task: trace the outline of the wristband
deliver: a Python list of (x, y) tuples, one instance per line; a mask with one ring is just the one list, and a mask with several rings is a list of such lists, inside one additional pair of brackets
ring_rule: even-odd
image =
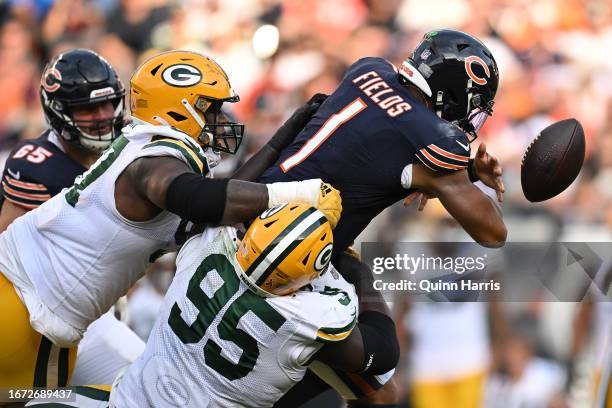
[(472, 158), (470, 158), (468, 164), (467, 170), (469, 179), (472, 183), (479, 181), (479, 179), (477, 175), (475, 174), (474, 165), (474, 159)]

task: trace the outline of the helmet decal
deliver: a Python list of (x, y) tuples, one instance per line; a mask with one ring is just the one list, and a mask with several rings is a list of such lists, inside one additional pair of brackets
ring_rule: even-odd
[(287, 204), (288, 203), (283, 203), (276, 206), (270, 208), (264, 211), (259, 217), (262, 220), (270, 217), (282, 210)]
[(93, 90), (90, 93), (90, 98), (94, 99), (95, 98), (112, 95), (115, 93), (115, 89), (113, 87), (109, 86), (104, 88)]
[(333, 248), (333, 244), (330, 243), (320, 251), (315, 260), (314, 264), (314, 268), (317, 272), (321, 272), (328, 266), (330, 261)]
[(162, 74), (162, 79), (171, 86), (180, 87), (187, 87), (192, 86), (200, 82), (202, 78), (201, 72), (194, 66), (186, 64), (177, 64), (167, 67)]
[(60, 72), (54, 66), (50, 66), (47, 70), (43, 75), (41, 81), (41, 86), (48, 92), (53, 92), (57, 91), (60, 87), (60, 81), (62, 80), (62, 76)]
[[(477, 56), (472, 55), (465, 59), (465, 69), (468, 75), (475, 83), (479, 85), (484, 85), (488, 83), (487, 78), (490, 78), (490, 71), (487, 65), (483, 59)], [(482, 66), (486, 75), (486, 78), (482, 78), (477, 76), (473, 71), (471, 65), (475, 62)]]

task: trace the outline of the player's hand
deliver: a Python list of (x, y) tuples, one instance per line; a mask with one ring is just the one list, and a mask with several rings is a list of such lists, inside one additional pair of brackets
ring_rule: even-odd
[(278, 152), (280, 152), (291, 144), (295, 138), (310, 120), (327, 97), (325, 94), (317, 93), (307, 102), (295, 111), (290, 118), (286, 120), (284, 124), (277, 130), (268, 143), (268, 145)]
[(486, 152), (486, 144), (482, 142), (479, 146), (474, 159), (473, 166), (474, 173), (478, 178), (481, 181), (487, 186), (495, 190), (497, 194), (497, 198), (499, 202), (503, 202), (503, 193), (505, 192), (505, 188), (502, 177), (502, 168), (498, 159)]
[(307, 204), (315, 207), (319, 210), (324, 213), (334, 229), (340, 218), (342, 210), (342, 201), (340, 196), (340, 192), (329, 184), (324, 182), (320, 179), (310, 179), (301, 181), (271, 183), (266, 185), (268, 192), (268, 207), (272, 207), (279, 204), (293, 201)]
[(404, 200), (403, 203), (404, 206), (407, 207), (409, 206), (418, 199), (420, 200), (419, 202), (418, 211), (423, 211), (429, 199), (432, 198), (428, 193), (417, 190), (408, 195)]
[(336, 189), (329, 184), (321, 181), (320, 192), (316, 208), (323, 212), (333, 228), (335, 228), (339, 221), (342, 211), (342, 201), (339, 190)]

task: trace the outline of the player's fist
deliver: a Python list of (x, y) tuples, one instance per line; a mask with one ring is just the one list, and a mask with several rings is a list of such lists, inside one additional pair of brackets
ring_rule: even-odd
[(323, 212), (333, 228), (335, 228), (341, 216), (342, 208), (342, 202), (340, 192), (329, 184), (327, 183), (321, 182), (320, 189), (320, 194), (316, 208)]

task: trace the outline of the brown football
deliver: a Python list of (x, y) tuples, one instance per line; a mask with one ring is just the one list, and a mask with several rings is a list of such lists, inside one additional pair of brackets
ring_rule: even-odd
[(543, 129), (526, 150), (521, 165), (521, 184), (525, 197), (532, 202), (540, 202), (551, 198), (561, 193), (575, 180), (583, 164), (585, 155), (585, 140), (583, 128), (577, 120), (572, 118), (557, 122)]

